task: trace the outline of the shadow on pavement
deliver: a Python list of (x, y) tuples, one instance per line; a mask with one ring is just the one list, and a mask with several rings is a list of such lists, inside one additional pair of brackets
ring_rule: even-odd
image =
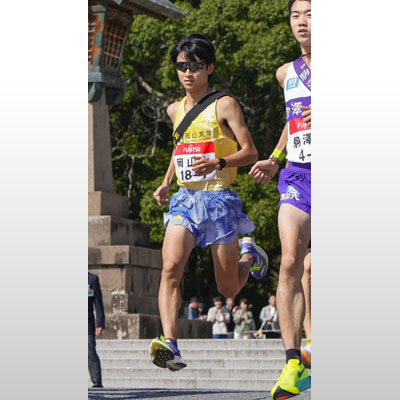
[(267, 399), (271, 399), (267, 392), (256, 392), (236, 390), (200, 390), (190, 389), (186, 390), (172, 389), (89, 389), (89, 400), (124, 400), (147, 399), (177, 399), (181, 400), (190, 399), (221, 399), (252, 399), (256, 400)]

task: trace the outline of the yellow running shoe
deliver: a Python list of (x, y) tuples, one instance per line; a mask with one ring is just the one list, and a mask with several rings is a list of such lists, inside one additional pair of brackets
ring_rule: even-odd
[(306, 346), (301, 348), (301, 362), (303, 363), (306, 368), (310, 369), (311, 367), (311, 340), (310, 340), (306, 342)]
[(274, 387), (272, 388), (271, 393), (273, 400), (285, 400), (300, 394), (301, 392), (310, 388), (311, 386), (311, 378), (308, 373), (307, 369), (296, 359), (290, 359), (285, 365), (281, 375)]
[(167, 368), (171, 371), (177, 371), (186, 367), (187, 366), (180, 354), (178, 347), (173, 342), (161, 335), (160, 338), (156, 338), (152, 340), (149, 347), (149, 351), (153, 364), (161, 368)]

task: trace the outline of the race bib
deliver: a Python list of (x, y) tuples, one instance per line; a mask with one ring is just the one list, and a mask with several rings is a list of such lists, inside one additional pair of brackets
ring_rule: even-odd
[(306, 162), (311, 162), (311, 129), (303, 121), (303, 117), (298, 119), (294, 119), (289, 122), (289, 140), (291, 143), (291, 160), (295, 162), (305, 163)]
[(288, 160), (295, 162), (304, 163), (311, 162), (311, 128), (303, 121), (301, 106), (311, 106), (311, 97), (307, 97), (303, 98), (297, 98), (286, 102), (288, 127), (289, 131), (287, 148), (288, 150)]
[(193, 182), (215, 180), (216, 178), (216, 170), (204, 176), (196, 175), (193, 171), (192, 166), (195, 161), (194, 157), (204, 157), (210, 159), (215, 159), (215, 155), (214, 142), (202, 142), (198, 143), (182, 143), (177, 146), (174, 156), (175, 171), (181, 182)]

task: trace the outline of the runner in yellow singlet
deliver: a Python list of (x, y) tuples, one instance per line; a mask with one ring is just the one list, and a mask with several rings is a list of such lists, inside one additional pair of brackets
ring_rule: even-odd
[[(149, 350), (153, 363), (157, 366), (175, 371), (186, 367), (177, 346), (178, 312), (181, 303), (180, 284), (188, 258), (194, 246), (211, 247), (216, 281), (219, 292), (226, 297), (234, 297), (246, 283), (250, 272), (255, 279), (261, 279), (266, 275), (268, 260), (266, 253), (249, 237), (238, 240), (238, 236), (252, 232), (256, 228), (243, 212), (239, 196), (228, 188), (236, 177), (237, 167), (252, 163), (257, 160), (257, 152), (240, 108), (236, 100), (229, 96), (224, 96), (208, 105), (193, 121), (175, 147), (163, 183), (154, 193), (154, 198), (160, 206), (170, 203), (169, 212), (163, 216), (166, 229), (162, 250), (163, 266), (159, 292), (159, 308), (164, 335), (151, 341)], [(214, 48), (210, 41), (202, 35), (194, 34), (184, 38), (172, 49), (170, 56), (177, 69), (178, 79), (187, 93), (183, 99), (170, 105), (167, 110), (169, 116), (174, 125), (174, 131), (188, 112), (204, 97), (213, 92), (209, 85), (209, 80), (212, 76), (216, 60)], [(170, 185), (176, 174), (180, 188), (170, 200), (168, 196)], [(238, 243), (241, 248), (241, 257), (238, 262)]]

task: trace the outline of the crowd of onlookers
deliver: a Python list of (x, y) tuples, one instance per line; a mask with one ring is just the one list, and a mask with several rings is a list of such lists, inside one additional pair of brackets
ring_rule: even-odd
[(237, 306), (234, 298), (228, 298), (224, 299), (222, 296), (218, 296), (213, 299), (214, 306), (210, 307), (206, 313), (204, 302), (203, 304), (198, 297), (192, 297), (187, 308), (187, 318), (190, 320), (202, 320), (207, 321), (213, 324), (212, 329), (213, 338), (218, 339), (223, 339), (231, 337), (238, 339), (265, 338), (267, 332), (279, 332), (279, 323), (275, 296), (269, 296), (268, 305), (262, 308), (257, 323), (256, 322), (247, 299), (241, 298)]

